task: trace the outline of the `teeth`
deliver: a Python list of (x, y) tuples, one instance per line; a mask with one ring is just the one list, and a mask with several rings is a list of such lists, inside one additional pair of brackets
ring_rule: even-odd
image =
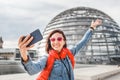
[(59, 46), (54, 46), (57, 47)]
[(58, 45), (54, 45), (54, 47), (58, 47)]

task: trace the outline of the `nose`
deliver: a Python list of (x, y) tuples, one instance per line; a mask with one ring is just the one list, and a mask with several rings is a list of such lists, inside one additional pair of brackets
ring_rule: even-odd
[(54, 42), (54, 43), (58, 43), (59, 42), (56, 38)]

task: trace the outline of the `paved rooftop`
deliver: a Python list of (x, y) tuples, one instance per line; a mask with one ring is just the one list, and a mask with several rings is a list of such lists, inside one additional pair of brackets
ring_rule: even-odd
[[(112, 75), (120, 73), (120, 67), (119, 67), (116, 65), (88, 65), (78, 64), (80, 65), (77, 64), (75, 69), (74, 72), (75, 76), (75, 80), (103, 80), (104, 78), (112, 76)], [(0, 80), (34, 80), (37, 76), (38, 74), (31, 76), (26, 73), (21, 73), (17, 74), (13, 74), (5, 75), (0, 75)]]
[[(107, 77), (109, 77), (116, 74), (120, 73), (120, 67), (119, 67), (116, 65), (86, 65), (86, 68), (85, 66), (84, 68), (85, 64), (84, 66), (83, 64), (83, 68), (77, 68), (74, 70), (75, 78), (77, 80), (102, 80), (106, 78)], [(90, 67), (87, 67), (88, 66)]]

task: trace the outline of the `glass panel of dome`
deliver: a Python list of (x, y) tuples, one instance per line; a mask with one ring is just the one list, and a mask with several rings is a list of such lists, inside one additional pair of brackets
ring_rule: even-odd
[[(68, 46), (71, 45), (75, 45), (82, 37), (86, 31), (88, 29), (92, 19), (98, 18), (102, 18), (103, 22), (103, 25), (97, 28), (93, 34), (91, 40), (88, 42), (91, 43), (86, 45), (89, 46), (85, 48), (80, 52), (78, 52), (83, 54), (86, 55), (83, 57), (81, 58), (84, 58), (84, 59), (83, 62), (85, 60), (85, 56), (87, 57), (86, 54), (88, 53), (89, 54), (94, 58), (97, 56), (93, 56), (91, 55), (92, 53), (92, 49), (94, 52), (93, 51), (94, 55), (96, 53), (97, 55), (101, 53), (102, 55), (106, 55), (103, 58), (109, 61), (109, 52), (114, 54), (115, 56), (115, 50), (114, 46), (118, 44), (114, 44), (120, 41), (120, 28), (114, 20), (113, 22), (113, 19), (106, 14), (96, 9), (83, 7), (76, 7), (78, 8), (73, 8), (66, 11), (59, 14), (54, 18), (51, 21), (46, 28), (44, 32), (44, 34), (47, 30), (48, 32), (44, 35), (48, 35), (50, 31), (54, 29), (58, 29), (58, 28), (64, 31), (65, 35), (69, 38), (67, 38), (68, 42)], [(87, 51), (85, 53), (85, 50), (89, 50)], [(119, 51), (120, 53), (120, 49), (118, 49)], [(70, 13), (68, 12), (67, 11), (70, 11)], [(95, 50), (96, 45), (97, 47)], [(72, 33), (73, 36), (71, 36)], [(98, 56), (99, 57), (101, 58), (102, 57)], [(76, 33), (73, 32), (75, 31)], [(118, 34), (116, 35), (113, 34)], [(85, 14), (84, 12), (85, 10)], [(69, 31), (69, 35), (68, 33)], [(78, 57), (80, 57), (79, 55)], [(82, 30), (84, 31), (81, 31)], [(71, 34), (70, 33), (71, 31)], [(71, 39), (73, 40), (70, 40)], [(88, 52), (89, 51), (91, 52)]]

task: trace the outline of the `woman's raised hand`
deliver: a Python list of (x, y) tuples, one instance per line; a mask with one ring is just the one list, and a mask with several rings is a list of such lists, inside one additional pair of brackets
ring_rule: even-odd
[(96, 27), (101, 25), (102, 24), (102, 20), (101, 19), (97, 19), (94, 21), (92, 21), (90, 26), (92, 29), (96, 29)]

